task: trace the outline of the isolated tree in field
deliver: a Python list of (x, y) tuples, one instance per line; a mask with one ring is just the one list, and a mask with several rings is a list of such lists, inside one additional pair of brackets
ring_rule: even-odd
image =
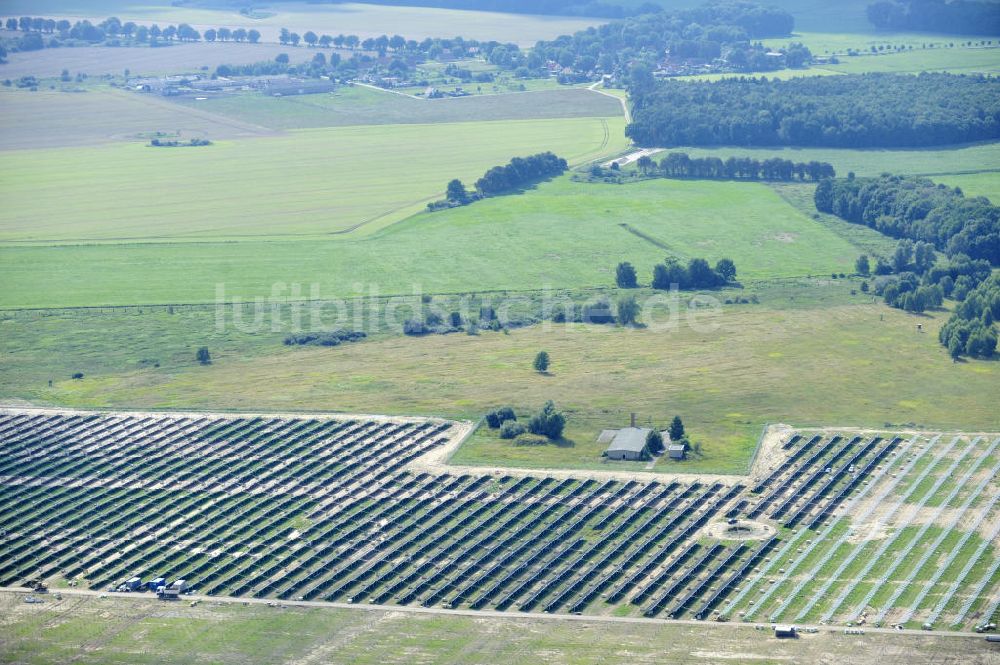
[(620, 299), (616, 304), (617, 314), (617, 320), (620, 325), (635, 325), (638, 321), (641, 311), (641, 307), (634, 297), (630, 296), (629, 297)]
[(290, 39), (290, 31), (286, 28), (281, 28), (279, 35), (279, 42), (284, 45), (289, 43)]
[(329, 35), (325, 34), (319, 37), (319, 45), (323, 48), (330, 48), (333, 38)]
[(648, 174), (649, 171), (653, 169), (654, 163), (652, 159), (647, 155), (642, 155), (637, 161), (637, 166), (640, 171), (644, 174)]
[(297, 46), (301, 40), (301, 36), (294, 32), (289, 35), (289, 40), (292, 45)]
[(318, 52), (313, 55), (312, 61), (312, 66), (320, 68), (325, 68), (326, 64), (326, 58), (323, 52)]
[(646, 443), (649, 452), (653, 454), (659, 454), (664, 450), (664, 446), (662, 436), (660, 432), (654, 428), (647, 434)]
[(254, 29), (252, 29), (247, 32), (247, 38), (250, 43), (258, 43), (261, 37), (261, 33)]
[(217, 38), (221, 41), (228, 41), (234, 36), (232, 31), (228, 28), (222, 27), (217, 30)]
[(289, 56), (284, 53), (279, 53), (275, 58), (275, 62), (283, 64), (287, 64), (289, 61)]
[(205, 365), (211, 364), (211, 358), (210, 353), (208, 347), (203, 346), (198, 349), (196, 355), (196, 359), (200, 364)]
[(210, 42), (215, 42), (217, 37), (217, 33), (214, 29), (208, 28), (204, 33), (204, 37), (205, 41)]
[(731, 259), (723, 258), (717, 262), (715, 270), (726, 282), (731, 282), (735, 279), (737, 272), (735, 264)]
[(669, 430), (669, 434), (672, 441), (679, 441), (684, 438), (685, 434), (684, 426), (680, 417), (681, 416), (675, 416), (672, 421)]
[(549, 354), (545, 351), (540, 351), (536, 356), (533, 363), (533, 366), (536, 371), (540, 373), (544, 373), (548, 370), (550, 363)]
[(303, 36), (303, 40), (311, 47), (315, 46), (318, 40), (318, 36), (312, 31), (307, 31)]
[(861, 254), (856, 261), (855, 268), (857, 274), (863, 276), (868, 276), (871, 270), (869, 258), (866, 254)]
[(467, 203), (468, 199), (468, 193), (463, 183), (458, 179), (453, 179), (448, 184), (446, 190), (446, 197), (448, 201), (463, 204)]
[(616, 269), (616, 283), (619, 288), (637, 288), (637, 277), (635, 268), (628, 262), (620, 262)]

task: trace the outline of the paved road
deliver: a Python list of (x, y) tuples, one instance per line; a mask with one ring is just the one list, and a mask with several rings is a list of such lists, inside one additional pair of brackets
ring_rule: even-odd
[[(699, 626), (717, 626), (722, 625), (743, 628), (770, 624), (730, 622), (709, 622), (693, 620), (660, 619), (590, 615), (556, 614), (529, 612), (502, 612), (487, 610), (449, 609), (434, 607), (343, 603), (319, 601), (291, 601), (254, 598), (242, 598), (191, 594), (183, 596), (181, 602), (197, 601), (217, 603), (301, 607), (322, 607), (384, 612), (401, 612), (419, 614), (452, 615), (513, 620), (522, 619), (639, 624), (655, 624)], [(59, 589), (40, 595), (19, 587), (0, 587), (0, 591), (25, 595), (33, 595), (53, 603), (54, 593), (60, 593), (64, 596), (84, 596), (105, 597), (126, 600), (151, 600), (155, 597), (149, 593), (108, 593), (86, 589)], [(862, 627), (866, 634), (888, 633), (910, 635), (932, 635), (940, 637), (970, 638), (983, 639), (984, 635), (970, 632), (936, 631), (932, 632), (910, 629), (899, 630), (888, 628)], [(842, 632), (845, 628), (841, 626), (795, 624), (799, 630), (815, 628), (818, 632)]]

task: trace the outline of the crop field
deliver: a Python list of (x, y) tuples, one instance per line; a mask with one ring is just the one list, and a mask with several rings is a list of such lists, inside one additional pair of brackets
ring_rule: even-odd
[(407, 464), (458, 434), (467, 426), (432, 420), (397, 421), (347, 418), (19, 412), (7, 410), (0, 419), (3, 542), (0, 546), (0, 583), (7, 587), (42, 578), (56, 587), (77, 585), (111, 591), (128, 578), (182, 580), (199, 594), (457, 608), (606, 614), (666, 618), (792, 619), (963, 628), (991, 619), (998, 608), (1000, 503), (1000, 436), (851, 432), (785, 432), (755, 476), (724, 482), (625, 480), (492, 474), (438, 474), (405, 469)]
[(35, 92), (15, 91), (0, 87), (0, 106), (4, 111), (0, 118), (0, 151), (16, 150), (31, 151), (118, 142), (147, 142), (157, 131), (189, 138), (196, 137), (222, 140), (273, 134), (271, 130), (232, 118), (169, 103), (158, 97), (86, 87), (77, 92), (45, 90)]
[[(213, 72), (220, 64), (245, 64), (272, 60), (280, 53), (288, 54), (291, 62), (297, 64), (308, 61), (313, 57), (314, 51), (271, 43), (254, 44), (229, 42), (176, 43), (166, 47), (131, 47), (113, 48), (101, 46), (45, 49), (37, 51), (11, 53), (0, 69), (3, 78), (15, 79), (28, 75), (40, 78), (57, 78), (65, 68), (74, 76), (79, 72), (95, 77), (107, 74), (120, 77), (127, 68), (132, 76), (147, 75)], [(29, 15), (36, 15), (36, 10), (30, 10)]]
[(400, 6), (385, 6), (357, 3), (318, 4), (306, 2), (284, 2), (255, 10), (251, 17), (239, 13), (237, 7), (207, 8), (136, 2), (132, 0), (101, 0), (95, 3), (72, 0), (14, 0), (4, 3), (4, 15), (43, 15), (47, 17), (98, 17), (117, 16), (120, 20), (146, 24), (187, 23), (199, 31), (220, 27), (255, 29), (261, 33), (263, 41), (277, 42), (280, 29), (285, 28), (302, 34), (310, 29), (318, 34), (355, 34), (362, 38), (398, 34), (418, 41), (428, 37), (461, 36), (468, 39), (493, 40), (531, 46), (538, 41), (581, 30), (605, 21), (575, 17), (562, 17)]
[(622, 118), (574, 118), (566, 119), (414, 125), (392, 125), (303, 130), (277, 136), (218, 143), (203, 148), (155, 149), (141, 143), (120, 143), (92, 147), (6, 152), (0, 171), (7, 206), (0, 215), (0, 240), (37, 242), (202, 240), (262, 237), (328, 236), (362, 227), (366, 233), (415, 213), (431, 200), (442, 197), (445, 185), (453, 177), (472, 179), (515, 156), (550, 150), (575, 163), (618, 151), (625, 141), (621, 136)]
[(567, 88), (518, 93), (433, 99), (416, 99), (399, 94), (358, 86), (340, 88), (335, 93), (281, 97), (266, 96), (258, 94), (222, 95), (199, 101), (192, 99), (177, 99), (177, 104), (276, 129), (362, 125), (447, 123), (478, 121), (622, 116), (621, 105), (612, 98), (581, 88)]

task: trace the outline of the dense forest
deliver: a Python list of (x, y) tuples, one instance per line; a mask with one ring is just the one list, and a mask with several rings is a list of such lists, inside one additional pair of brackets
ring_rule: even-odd
[(995, 353), (997, 346), (997, 336), (994, 324), (1000, 317), (1000, 272), (986, 279), (967, 295), (956, 307), (948, 322), (940, 329), (939, 338), (954, 359), (962, 355), (989, 357)]
[(786, 145), (862, 148), (871, 147), (920, 147), (1000, 138), (1000, 79), (927, 72), (918, 76), (880, 73), (874, 74), (795, 78), (785, 81), (756, 78), (728, 79), (716, 82), (665, 81), (647, 89), (633, 87), (634, 119), (625, 132), (635, 141), (643, 146), (699, 145), (734, 145), (757, 146)]
[[(531, 54), (543, 61), (552, 61), (580, 72), (595, 70), (605, 73), (624, 72), (637, 63), (657, 64), (666, 52), (672, 58), (695, 58), (710, 60), (725, 56), (736, 66), (758, 66), (763, 69), (781, 68), (785, 65), (767, 63), (766, 49), (751, 41), (769, 37), (782, 37), (790, 35), (794, 25), (794, 18), (784, 11), (741, 1), (719, 1), (691, 9), (642, 14), (536, 44)], [(802, 47), (791, 56), (792, 64), (804, 64), (809, 52)], [(638, 84), (647, 85), (652, 77), (647, 71)]]
[(1000, 266), (1000, 209), (984, 197), (966, 198), (959, 189), (936, 184), (926, 178), (891, 175), (875, 178), (828, 179), (821, 182), (816, 189), (815, 204), (818, 210), (836, 215), (850, 222), (864, 224), (890, 236), (928, 242), (950, 256), (961, 254), (977, 259), (983, 259), (995, 266)]
[(868, 19), (877, 29), (903, 31), (909, 30), (972, 35), (1000, 35), (1000, 3), (993, 1), (969, 0), (880, 0), (869, 5), (867, 9)]

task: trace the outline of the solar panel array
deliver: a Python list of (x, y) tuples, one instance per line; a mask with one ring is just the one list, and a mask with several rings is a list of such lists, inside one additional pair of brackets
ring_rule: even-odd
[[(843, 529), (857, 509), (865, 519), (882, 504), (881, 520), (901, 514), (919, 484), (926, 500), (953, 476), (957, 479), (940, 510), (957, 496), (961, 509), (932, 540), (948, 549), (945, 568), (983, 574), (976, 593), (988, 595), (995, 586), (996, 567), (983, 571), (968, 556), (990, 557), (991, 545), (960, 529), (970, 519), (974, 530), (993, 530), (998, 497), (994, 481), (979, 471), (1000, 467), (991, 457), (1000, 442), (952, 441), (932, 452), (930, 443), (914, 455), (916, 436), (794, 434), (782, 443), (783, 462), (748, 487), (740, 484), (547, 477), (543, 475), (441, 474), (408, 471), (408, 463), (451, 439), (451, 422), (407, 419), (34, 413), (0, 412), (0, 584), (13, 585), (31, 579), (72, 580), (103, 591), (131, 577), (183, 579), (200, 594), (549, 612), (606, 613), (619, 606), (640, 617), (749, 619), (763, 609), (773, 618), (798, 609), (796, 619), (831, 613), (856, 596), (857, 579), (840, 579), (859, 552)], [(924, 551), (903, 585), (881, 601), (883, 618), (902, 597), (906, 619), (943, 616), (966, 625), (978, 606), (946, 570), (922, 572), (933, 555)], [(752, 520), (773, 526), (747, 540), (706, 531), (708, 525)], [(835, 599), (835, 608), (808, 595), (816, 587)], [(795, 563), (796, 558), (810, 561), (809, 576)], [(992, 494), (982, 503), (966, 492)], [(975, 451), (976, 466), (962, 466)], [(935, 459), (915, 473), (925, 456)]]

